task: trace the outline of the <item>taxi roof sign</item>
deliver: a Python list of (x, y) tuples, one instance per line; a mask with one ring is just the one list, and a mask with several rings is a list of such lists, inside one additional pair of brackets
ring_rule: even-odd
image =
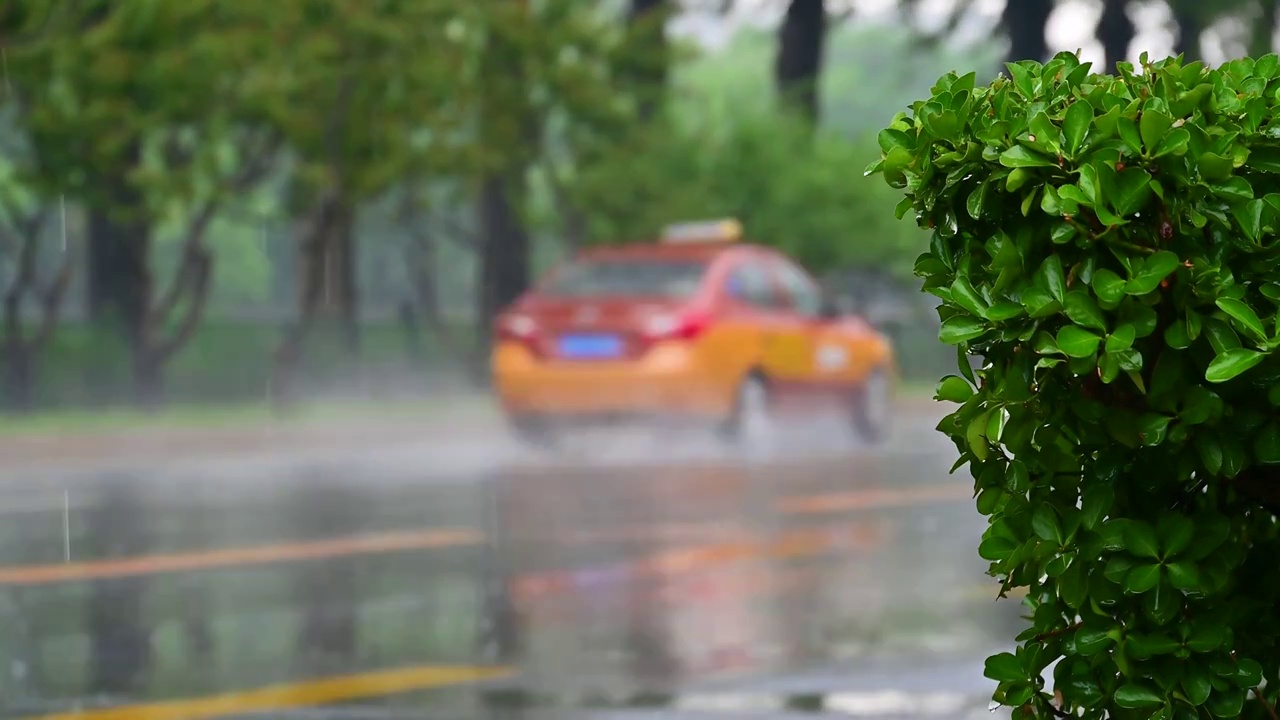
[(669, 225), (662, 230), (661, 242), (667, 244), (706, 242), (732, 242), (741, 240), (743, 233), (742, 223), (736, 219), (722, 219), (718, 220), (679, 223)]

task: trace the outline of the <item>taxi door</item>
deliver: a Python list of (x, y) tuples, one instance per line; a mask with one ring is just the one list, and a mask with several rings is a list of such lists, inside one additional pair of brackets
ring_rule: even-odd
[(705, 342), (704, 357), (723, 397), (733, 400), (744, 375), (758, 366), (771, 378), (776, 364), (770, 352), (774, 339), (788, 327), (787, 313), (767, 260), (754, 253), (736, 253), (717, 280), (722, 304), (722, 314), (715, 333)]
[(783, 369), (789, 405), (801, 405), (807, 408), (839, 402), (848, 388), (856, 382), (857, 364), (849, 339), (838, 323), (822, 316), (823, 295), (816, 281), (796, 264), (780, 257), (775, 265), (778, 281), (789, 303), (787, 331), (779, 344), (785, 347), (786, 362)]

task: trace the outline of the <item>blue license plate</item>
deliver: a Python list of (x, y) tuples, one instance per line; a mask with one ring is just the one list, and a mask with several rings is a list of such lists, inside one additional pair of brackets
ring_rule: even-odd
[(569, 335), (560, 338), (558, 348), (560, 357), (572, 359), (606, 359), (619, 357), (623, 350), (622, 339), (615, 335)]

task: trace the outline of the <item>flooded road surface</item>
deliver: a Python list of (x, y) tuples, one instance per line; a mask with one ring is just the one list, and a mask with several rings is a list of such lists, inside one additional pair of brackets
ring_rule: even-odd
[(841, 452), (801, 452), (748, 463), (728, 457), (681, 457), (660, 444), (635, 458), (600, 463), (495, 450), (482, 462), (442, 469), (428, 453), (394, 462), (310, 457), (240, 472), (123, 470), (99, 475), (6, 477), (0, 487), (0, 717), (48, 720), (193, 720), (197, 718), (546, 718), (811, 717), (821, 713), (883, 718), (989, 718), (982, 659), (1015, 633), (1016, 603), (994, 603), (995, 590), (974, 550), (982, 530), (967, 477), (946, 475), (954, 450), (932, 431), (935, 417), (908, 418), (885, 449)]

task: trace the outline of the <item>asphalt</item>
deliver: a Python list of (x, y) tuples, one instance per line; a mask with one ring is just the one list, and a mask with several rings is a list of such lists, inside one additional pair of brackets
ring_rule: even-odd
[[(768, 452), (746, 455), (705, 438), (616, 431), (585, 434), (560, 452), (531, 451), (491, 426), (360, 434), (197, 453), (174, 443), (165, 452), (75, 453), (0, 469), (0, 667), (0, 717), (88, 720), (234, 718), (392, 719), (469, 717), (572, 718), (991, 718), (982, 661), (1017, 633), (1018, 607), (1000, 602), (974, 551), (983, 528), (965, 475), (947, 475), (954, 450), (934, 429), (941, 411), (917, 402), (904, 408), (887, 443), (869, 446), (832, 427), (790, 428)], [(469, 672), (499, 674), (484, 681), (466, 679)]]

